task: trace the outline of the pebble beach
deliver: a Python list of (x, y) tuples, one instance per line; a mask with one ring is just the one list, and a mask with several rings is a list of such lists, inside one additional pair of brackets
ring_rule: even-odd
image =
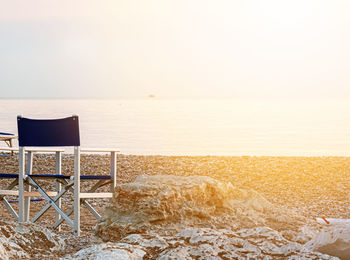
[[(140, 156), (119, 154), (118, 159), (117, 183), (121, 186), (117, 194), (123, 194), (123, 187), (133, 182), (140, 183), (139, 176), (172, 176), (172, 178), (194, 178), (190, 180), (206, 178), (203, 182), (214, 183), (214, 187), (221, 187), (220, 185), (230, 183), (235, 190), (252, 192), (261, 199), (255, 201), (254, 211), (263, 200), (269, 202), (269, 208), (278, 210), (291, 218), (282, 225), (293, 225), (293, 216), (297, 216), (295, 222), (304, 222), (310, 229), (310, 233), (298, 234), (304, 239), (290, 239), (290, 242), (304, 244), (324, 228), (315, 222), (315, 217), (350, 218), (350, 213), (348, 207), (350, 196), (349, 182), (350, 172), (350, 157), (292, 157), (216, 156)], [(73, 236), (69, 227), (65, 224), (60, 231), (54, 231), (49, 227), (52, 223), (53, 212), (49, 211), (46, 216), (37, 223), (45, 228), (63, 242), (64, 250), (52, 251), (50, 255), (53, 259), (63, 257), (83, 260), (86, 255), (79, 258), (78, 250), (85, 250), (93, 246), (102, 252), (106, 242), (118, 243), (124, 239), (124, 244), (128, 240), (119, 236), (120, 241), (113, 240), (109, 241), (100, 232), (104, 229), (108, 234), (108, 228), (97, 228), (100, 224), (88, 213), (82, 213), (82, 236), (78, 238)], [(82, 174), (109, 174), (109, 157), (105, 155), (83, 155), (81, 163)], [(54, 173), (55, 164), (53, 155), (38, 154), (34, 157), (33, 166), (33, 173)], [(0, 173), (16, 173), (18, 168), (18, 155), (0, 156)], [(150, 259), (162, 256), (172, 259), (170, 254), (166, 254), (170, 249), (166, 246), (162, 249), (155, 250), (137, 242), (139, 250), (147, 253), (136, 256), (145, 259)], [(211, 252), (183, 253), (184, 248), (181, 252), (185, 259), (197, 258), (215, 255), (221, 259), (229, 259), (230, 257), (221, 252)], [(114, 211), (111, 201), (107, 200), (97, 200), (92, 203), (100, 212), (107, 215)], [(62, 172), (67, 175), (73, 175), (73, 156), (65, 155), (62, 162)], [(331, 259), (325, 252), (304, 253), (298, 249), (295, 256), (308, 256), (312, 259), (318, 258)], [(4, 222), (3, 227), (16, 225), (9, 213), (1, 206), (1, 218)], [(252, 257), (274, 257), (273, 253), (266, 253), (258, 243), (254, 245), (262, 252), (254, 254), (250, 252)], [(154, 239), (155, 234), (159, 235), (165, 233), (152, 227), (153, 232), (148, 231), (138, 235)], [(219, 228), (211, 226), (212, 231), (195, 230), (199, 235), (206, 236), (205, 232), (218, 232)], [(41, 208), (42, 202), (32, 203), (32, 215)], [(36, 250), (32, 252), (23, 252), (33, 259), (39, 256), (34, 252), (43, 252)], [(241, 232), (240, 226), (226, 227), (231, 232)], [(256, 228), (262, 227), (262, 222), (255, 218)], [(176, 231), (180, 234), (187, 227), (182, 226)], [(270, 219), (264, 213), (262, 218), (268, 223)], [(170, 245), (169, 238), (164, 235), (163, 240)], [(14, 254), (9, 254), (9, 259), (19, 257)], [(265, 228), (273, 228), (273, 224), (266, 224)], [(115, 250), (127, 250), (119, 245)], [(6, 186), (6, 180), (2, 180), (1, 187)], [(244, 258), (244, 252), (235, 256)], [(283, 252), (274, 256), (283, 258)], [(293, 251), (284, 256), (293, 257)], [(221, 219), (226, 212), (217, 214)], [(188, 227), (199, 228), (192, 223)], [(127, 252), (135, 252), (130, 247)], [(170, 204), (166, 206), (171, 208), (175, 205)], [(277, 229), (280, 234), (287, 234)], [(135, 241), (129, 243), (135, 246)], [(113, 200), (122, 198), (121, 195)], [(248, 202), (242, 199), (243, 204)], [(39, 242), (36, 247), (41, 247)], [(181, 179), (185, 183), (187, 179)]]

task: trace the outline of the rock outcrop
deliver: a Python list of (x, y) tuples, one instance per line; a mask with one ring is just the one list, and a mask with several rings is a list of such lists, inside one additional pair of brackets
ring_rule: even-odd
[(305, 247), (316, 251), (316, 250), (325, 254), (336, 256), (342, 259), (350, 259), (350, 224), (338, 224), (340, 225), (328, 226), (322, 229), (313, 239), (306, 243)]
[(125, 243), (103, 243), (105, 244), (93, 245), (79, 251), (72, 256), (60, 259), (63, 260), (73, 259), (76, 260), (84, 260), (88, 259), (101, 260), (113, 259), (124, 260), (141, 260), (146, 254), (146, 252), (142, 250), (142, 247), (134, 245), (130, 245)]
[(104, 241), (117, 241), (122, 237), (131, 233), (155, 229), (177, 230), (182, 227), (200, 227), (223, 228), (228, 226), (233, 227), (249, 227), (268, 222), (279, 222), (281, 218), (271, 203), (254, 191), (242, 190), (234, 187), (230, 182), (224, 183), (205, 176), (197, 176), (185, 177), (165, 175), (149, 176), (140, 176), (133, 182), (117, 186), (112, 204), (106, 209), (104, 220), (97, 227), (96, 232)]
[(120, 242), (135, 246), (144, 253), (148, 259), (172, 259), (176, 258), (187, 259), (209, 257), (220, 258), (273, 257), (285, 257), (289, 256), (302, 257), (316, 257), (322, 259), (329, 259), (330, 257), (321, 253), (315, 252), (303, 246), (315, 234), (315, 230), (307, 230), (303, 227), (307, 221), (293, 212), (281, 207), (277, 207), (269, 202), (262, 196), (251, 190), (238, 189), (228, 182), (224, 183), (208, 177), (200, 176), (185, 177), (164, 175), (155, 176), (140, 176), (133, 182), (119, 185), (116, 189), (114, 197), (110, 206), (106, 208), (104, 219), (96, 227), (96, 234), (105, 241), (116, 242), (111, 250), (120, 250)]
[(53, 254), (58, 255), (64, 253), (65, 243), (63, 239), (46, 229), (34, 224), (19, 224), (16, 222), (10, 222), (0, 221), (0, 259), (22, 259), (43, 258), (51, 256)]
[(250, 258), (255, 259), (284, 259), (288, 257), (291, 259), (338, 259), (328, 255), (313, 251), (306, 248), (301, 244), (289, 241), (281, 236), (278, 232), (268, 228), (259, 228), (248, 230), (242, 230), (239, 232), (234, 232), (226, 229), (216, 230), (209, 228), (185, 228), (173, 236), (150, 234), (132, 234), (125, 237), (115, 244), (110, 242), (89, 247), (78, 252), (66, 259), (119, 259), (128, 260), (155, 259), (159, 260), (178, 259), (246, 259)]

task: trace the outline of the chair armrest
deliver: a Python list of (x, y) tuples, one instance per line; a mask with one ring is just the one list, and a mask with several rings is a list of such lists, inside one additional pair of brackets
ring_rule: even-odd
[(81, 148), (80, 151), (83, 152), (106, 152), (104, 153), (111, 152), (119, 152), (121, 151), (117, 148)]
[(0, 150), (3, 151), (19, 151), (19, 149), (18, 148), (4, 147), (0, 147)]
[(11, 134), (6, 135), (2, 134), (0, 134), (0, 139), (18, 139), (18, 136)]
[(25, 151), (34, 152), (63, 152), (66, 151), (62, 148), (25, 148)]

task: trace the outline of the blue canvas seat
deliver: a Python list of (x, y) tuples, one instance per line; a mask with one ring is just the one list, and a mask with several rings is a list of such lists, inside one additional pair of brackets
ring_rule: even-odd
[[(35, 223), (51, 206), (56, 212), (54, 228), (58, 227), (65, 221), (73, 228), (76, 235), (80, 235), (80, 206), (85, 205), (90, 212), (97, 218), (101, 218), (98, 212), (88, 203), (87, 199), (98, 198), (112, 198), (116, 182), (116, 155), (118, 151), (115, 149), (81, 149), (80, 144), (79, 121), (78, 115), (60, 119), (31, 119), (18, 116), (17, 118), (19, 149), (19, 170), (18, 174), (14, 174), (0, 173), (0, 178), (15, 179), (12, 184), (8, 186), (8, 190), (0, 190), (0, 197), (6, 202), (5, 195), (18, 195), (18, 215), (8, 203), (5, 203), (16, 218), (21, 222), (25, 222), (29, 220), (30, 206), (31, 197), (36, 196), (40, 196), (48, 203), (30, 220)], [(109, 175), (80, 175), (80, 156), (81, 152), (92, 152), (109, 152), (111, 156), (111, 169)], [(32, 174), (32, 162), (34, 153), (43, 151), (56, 152), (56, 170), (55, 174), (39, 173), (41, 174)], [(66, 146), (74, 147), (74, 176), (64, 175), (61, 170), (62, 152), (62, 148), (51, 148)], [(65, 213), (61, 206), (61, 200), (62, 196), (67, 195), (67, 190), (73, 190), (73, 206)], [(46, 191), (39, 181), (43, 179), (56, 181), (56, 191)], [(87, 192), (81, 192), (80, 181), (92, 182), (97, 181)], [(106, 185), (110, 185), (109, 192), (97, 192), (97, 190)], [(18, 194), (11, 189), (18, 184)], [(69, 218), (73, 213), (73, 219)], [(25, 154), (27, 154), (27, 158), (25, 161)], [(34, 193), (32, 189), (36, 190)]]

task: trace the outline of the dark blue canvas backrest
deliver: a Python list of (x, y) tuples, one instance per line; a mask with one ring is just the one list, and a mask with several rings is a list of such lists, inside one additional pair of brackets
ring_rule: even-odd
[(79, 123), (78, 116), (74, 116), (60, 119), (49, 119), (45, 120), (39, 119), (34, 119), (24, 118), (18, 115), (17, 119), (18, 133), (19, 146), (40, 146), (38, 147), (47, 146), (80, 146), (79, 127)]

